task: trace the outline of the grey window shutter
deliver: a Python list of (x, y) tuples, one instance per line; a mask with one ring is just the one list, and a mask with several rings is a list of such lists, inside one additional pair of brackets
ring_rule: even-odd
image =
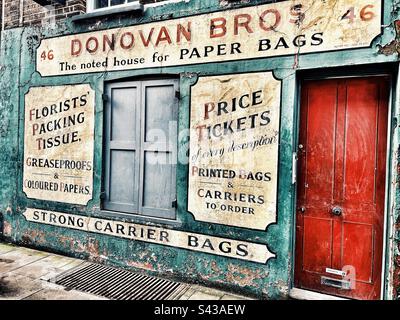
[(141, 156), (140, 160), (141, 164), (139, 198), (139, 204), (142, 214), (155, 217), (173, 219), (175, 218), (176, 183), (177, 139), (178, 100), (175, 93), (178, 89), (178, 80), (155, 80), (142, 82), (142, 119), (141, 142)]
[(106, 104), (106, 153), (105, 186), (106, 198), (104, 202), (104, 208), (107, 210), (124, 212), (125, 213), (133, 213), (138, 212), (138, 191), (139, 187), (140, 131), (140, 83), (134, 82), (125, 83), (111, 84), (107, 87), (108, 100)]
[(139, 82), (130, 82), (109, 84), (106, 91), (108, 97), (105, 110), (105, 192), (106, 196), (103, 205), (104, 209), (118, 212), (139, 214), (149, 216), (168, 219), (175, 219), (176, 197), (177, 130), (178, 108), (178, 99), (176, 95), (179, 84), (178, 80), (151, 80)]

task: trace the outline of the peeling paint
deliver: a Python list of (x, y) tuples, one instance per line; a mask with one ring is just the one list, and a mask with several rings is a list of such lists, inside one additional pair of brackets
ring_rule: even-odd
[(255, 282), (259, 279), (262, 279), (262, 277), (267, 277), (269, 273), (263, 274), (263, 272), (259, 270), (252, 270), (248, 268), (244, 267), (241, 267), (230, 264), (229, 266), (228, 264), (228, 273), (226, 274), (226, 278), (228, 281), (238, 285), (242, 287), (250, 286), (254, 286)]
[[(292, 155), (296, 138), (294, 110), (296, 106), (296, 71), (317, 70), (323, 75), (326, 68), (372, 64), (398, 63), (400, 50), (400, 22), (391, 2), (385, 1), (383, 35), (376, 38), (370, 48), (329, 52), (304, 55), (300, 50), (297, 55), (189, 66), (176, 66), (139, 70), (121, 71), (43, 78), (35, 70), (34, 61), (37, 47), (41, 39), (52, 36), (122, 27), (164, 19), (169, 15), (172, 7), (174, 17), (187, 16), (194, 12), (204, 13), (228, 8), (248, 6), (251, 1), (193, 1), (151, 8), (140, 18), (116, 18), (79, 24), (66, 23), (55, 28), (21, 28), (5, 31), (2, 36), (2, 45), (0, 55), (2, 75), (0, 79), (0, 178), (0, 210), (3, 214), (3, 236), (11, 242), (102, 263), (191, 282), (199, 282), (244, 294), (271, 299), (283, 299), (287, 297), (292, 279), (292, 243), (294, 219), (294, 193), (291, 180), (292, 170)], [(189, 125), (190, 89), (199, 76), (271, 71), (282, 81), (281, 141), (279, 155), (279, 195), (277, 209), (277, 224), (269, 227), (268, 232), (235, 228), (195, 221), (187, 211), (188, 175), (187, 165), (177, 164), (178, 200), (177, 225), (150, 222), (137, 218), (119, 218), (115, 219), (190, 232), (240, 239), (268, 244), (271, 251), (277, 253), (277, 257), (263, 265), (161, 246), (74, 230), (68, 230), (54, 226), (48, 226), (26, 221), (22, 214), (29, 207), (104, 218), (101, 211), (102, 134), (103, 124), (102, 95), (106, 81), (147, 76), (163, 76), (172, 74), (180, 78), (180, 101), (179, 124), (181, 130)], [(89, 83), (96, 92), (95, 133), (93, 200), (84, 206), (28, 199), (22, 191), (24, 96), (31, 86), (57, 86), (76, 83)], [(394, 255), (392, 261), (393, 297), (400, 300), (400, 157), (393, 146), (392, 155), (394, 163), (391, 181), (395, 201), (392, 205), (394, 240)], [(400, 136), (399, 127), (391, 134)], [(178, 148), (185, 149), (185, 141)]]
[(5, 221), (4, 220), (3, 227), (3, 235), (6, 237), (11, 237), (12, 233), (12, 226), (9, 222)]
[(393, 22), (394, 28), (396, 32), (396, 38), (388, 44), (384, 45), (385, 46), (378, 45), (379, 51), (377, 51), (381, 54), (388, 55), (396, 54), (400, 55), (400, 20), (397, 20)]

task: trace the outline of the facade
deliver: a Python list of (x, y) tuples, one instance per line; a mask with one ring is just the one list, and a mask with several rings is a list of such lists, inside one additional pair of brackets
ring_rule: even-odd
[(200, 283), (263, 299), (283, 299), (313, 292), (354, 299), (400, 299), (400, 289), (399, 102), (400, 4), (397, 0), (273, 1), (166, 0), (162, 1), (17, 1), (1, 0), (0, 106), (0, 235), (6, 241), (177, 280)]

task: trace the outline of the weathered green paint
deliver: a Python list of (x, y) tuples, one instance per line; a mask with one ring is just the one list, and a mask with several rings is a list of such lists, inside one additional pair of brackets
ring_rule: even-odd
[[(61, 25), (56, 28), (22, 28), (6, 31), (2, 34), (0, 92), (0, 211), (4, 217), (4, 232), (8, 240), (20, 244), (118, 266), (177, 279), (198, 282), (270, 299), (286, 298), (292, 284), (295, 211), (295, 189), (291, 182), (292, 170), (292, 155), (297, 141), (298, 81), (299, 71), (319, 69), (323, 75), (325, 68), (373, 64), (378, 68), (386, 63), (393, 63), (393, 68), (398, 68), (398, 51), (391, 54), (378, 53), (379, 49), (397, 39), (394, 24), (400, 17), (399, 1), (384, 1), (383, 35), (375, 39), (371, 48), (312, 54), (298, 57), (298, 67), (294, 68), (295, 56), (279, 57), (247, 61), (206, 64), (190, 66), (43, 78), (35, 71), (35, 49), (42, 38), (57, 35), (70, 34), (148, 22), (199, 13), (221, 10), (220, 2), (216, 0), (194, 0), (187, 3), (174, 3), (149, 9), (143, 18), (121, 17)], [(100, 211), (100, 199), (102, 163), (103, 105), (101, 97), (106, 81), (131, 77), (172, 74), (180, 76), (181, 98), (179, 117), (179, 129), (189, 128), (190, 87), (200, 75), (211, 75), (241, 72), (258, 72), (273, 70), (276, 77), (282, 80), (282, 113), (280, 138), (278, 216), (278, 223), (269, 227), (266, 232), (216, 225), (194, 221), (192, 215), (187, 212), (188, 165), (177, 164), (178, 221), (169, 225), (154, 224), (189, 231), (268, 244), (269, 249), (278, 255), (265, 265), (230, 259), (157, 245), (105, 236), (27, 222), (21, 213), (28, 207), (99, 217), (105, 217)], [(89, 83), (96, 92), (95, 139), (95, 170), (93, 199), (87, 207), (27, 199), (22, 190), (24, 107), (24, 96), (31, 86), (52, 86), (79, 83)], [(400, 299), (400, 147), (400, 126), (393, 124), (391, 134), (390, 195), (388, 205), (388, 233), (394, 237), (388, 240), (386, 278), (390, 279), (386, 284), (385, 299)], [(398, 123), (400, 115), (399, 87), (393, 86), (393, 123)], [(131, 218), (134, 222), (152, 224), (142, 218)], [(187, 150), (183, 141), (178, 149)], [(253, 5), (270, 1), (251, 1)], [(244, 6), (239, 3), (231, 6)]]

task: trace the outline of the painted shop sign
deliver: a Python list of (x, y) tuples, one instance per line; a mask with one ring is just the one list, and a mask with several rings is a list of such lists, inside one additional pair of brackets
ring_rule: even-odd
[(196, 220), (265, 231), (268, 225), (276, 222), (278, 159), (280, 112), (281, 94), (281, 82), (274, 78), (272, 72), (200, 77), (197, 83), (192, 87), (191, 94), (190, 138), (188, 210), (193, 214)]
[(158, 67), (176, 66), (269, 57), (355, 48), (369, 47), (372, 41), (381, 31), (381, 0), (328, 0), (324, 1), (300, 0), (281, 2), (182, 18), (127, 27), (45, 39), (41, 42), (36, 54), (37, 71), (43, 76), (50, 76)]
[(102, 219), (91, 217), (87, 217), (57, 212), (47, 211), (37, 209), (27, 208), (23, 214), (28, 221), (72, 229), (101, 234), (133, 240), (146, 242), (195, 251), (260, 263), (264, 264), (270, 259), (276, 256), (269, 251), (266, 245), (262, 244), (223, 238), (194, 233), (172, 230), (156, 227)]
[(75, 204), (86, 205), (88, 201), (92, 199), (93, 175), (94, 131), (94, 117), (95, 93), (88, 84), (81, 85), (42, 87), (31, 88), (25, 97), (24, 163), (23, 184), (23, 190), (29, 198)]

